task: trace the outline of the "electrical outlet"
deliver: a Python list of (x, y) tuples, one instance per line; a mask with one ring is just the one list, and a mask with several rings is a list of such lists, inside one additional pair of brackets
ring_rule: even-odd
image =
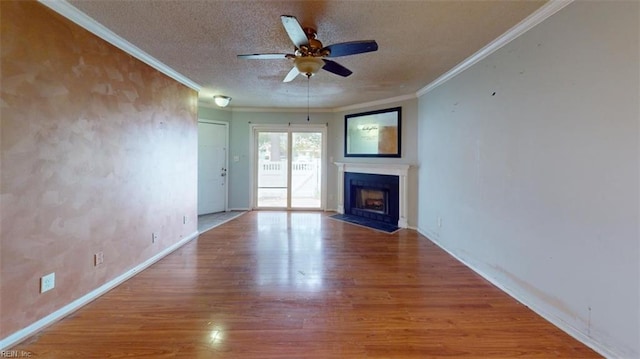
[(158, 239), (158, 233), (154, 233), (156, 232), (152, 233), (152, 243), (155, 243)]
[(43, 293), (52, 289), (55, 287), (55, 272), (49, 274), (42, 277), (41, 276), (40, 287), (40, 293)]
[(94, 266), (98, 266), (102, 264), (103, 264), (104, 260), (104, 255), (102, 251), (97, 253), (94, 256)]
[(187, 224), (188, 220), (188, 218), (185, 214), (185, 216), (183, 216), (183, 224)]

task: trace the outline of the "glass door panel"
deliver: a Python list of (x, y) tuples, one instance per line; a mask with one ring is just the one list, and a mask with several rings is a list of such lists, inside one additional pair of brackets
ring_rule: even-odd
[(317, 209), (321, 208), (321, 201), (322, 175), (321, 170), (322, 148), (322, 132), (291, 132), (292, 147), (291, 180), (291, 208), (309, 208)]
[(288, 208), (288, 194), (289, 174), (288, 153), (289, 149), (288, 142), (288, 132), (258, 132), (257, 145), (258, 154), (257, 183), (257, 207), (270, 208)]
[(326, 148), (326, 127), (316, 125), (281, 128), (274, 126), (258, 126), (253, 129), (254, 182), (253, 203), (254, 208), (303, 209), (323, 210), (323, 189), (326, 181), (323, 166)]

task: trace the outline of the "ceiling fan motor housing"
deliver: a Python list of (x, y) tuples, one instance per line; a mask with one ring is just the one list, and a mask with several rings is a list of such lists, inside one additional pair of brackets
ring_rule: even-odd
[(323, 45), (321, 41), (317, 40), (317, 34), (316, 30), (312, 28), (307, 27), (303, 28), (308, 40), (308, 45), (300, 45), (300, 51), (303, 56), (316, 56), (320, 57), (324, 56), (328, 56), (330, 52), (328, 50), (326, 51), (323, 50)]

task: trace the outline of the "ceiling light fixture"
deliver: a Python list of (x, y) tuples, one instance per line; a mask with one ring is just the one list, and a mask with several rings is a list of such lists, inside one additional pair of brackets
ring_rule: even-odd
[(299, 72), (303, 74), (309, 78), (320, 70), (324, 65), (324, 61), (320, 58), (309, 56), (299, 57), (295, 58), (294, 63), (295, 67), (297, 68)]
[(229, 105), (230, 101), (231, 101), (231, 97), (219, 95), (215, 95), (213, 98), (216, 105), (223, 108)]

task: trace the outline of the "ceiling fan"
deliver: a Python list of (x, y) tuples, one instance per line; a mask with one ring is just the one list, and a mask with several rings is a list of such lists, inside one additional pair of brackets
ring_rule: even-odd
[(340, 43), (335, 44), (324, 47), (320, 41), (316, 39), (317, 34), (315, 29), (307, 27), (303, 28), (294, 16), (286, 15), (282, 15), (281, 18), (285, 30), (295, 46), (294, 53), (271, 53), (238, 55), (238, 58), (245, 59), (293, 59), (294, 66), (284, 79), (283, 82), (289, 82), (296, 78), (301, 73), (309, 78), (322, 69), (340, 76), (346, 77), (352, 74), (352, 71), (334, 61), (326, 59), (336, 57), (345, 56), (369, 52), (378, 51), (378, 44), (373, 40), (356, 41)]

